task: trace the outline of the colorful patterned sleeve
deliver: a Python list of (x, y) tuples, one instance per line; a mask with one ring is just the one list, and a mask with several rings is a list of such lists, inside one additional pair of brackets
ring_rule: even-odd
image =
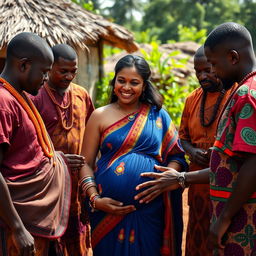
[(238, 90), (235, 96), (235, 103), (232, 110), (232, 116), (234, 120), (235, 126), (236, 124), (233, 140), (232, 151), (254, 153), (256, 153), (256, 90), (252, 89), (251, 90), (251, 86), (244, 85)]

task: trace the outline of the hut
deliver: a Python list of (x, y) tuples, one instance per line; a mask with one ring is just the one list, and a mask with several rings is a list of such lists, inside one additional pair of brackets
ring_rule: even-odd
[(78, 5), (68, 0), (1, 0), (0, 5), (0, 70), (2, 70), (4, 64), (6, 53), (6, 47), (9, 41), (17, 34), (24, 31), (35, 33), (46, 39), (50, 46), (61, 43), (67, 43), (76, 49), (78, 56), (78, 61), (79, 65), (78, 72), (75, 82), (87, 88), (92, 96), (95, 94), (95, 82), (99, 80), (102, 76), (103, 70), (103, 44), (108, 44), (125, 50), (128, 52), (136, 51), (138, 48), (131, 33), (123, 27), (113, 23), (96, 14), (87, 11)]

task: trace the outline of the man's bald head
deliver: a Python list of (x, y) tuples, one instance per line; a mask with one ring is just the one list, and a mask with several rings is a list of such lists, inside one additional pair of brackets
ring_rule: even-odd
[(207, 38), (205, 43), (205, 47), (207, 47), (211, 50), (215, 49), (218, 46), (231, 48), (235, 50), (240, 49), (238, 48), (248, 47), (248, 46), (252, 48), (252, 39), (249, 31), (243, 26), (239, 24), (232, 22), (228, 22), (222, 24), (217, 27), (211, 32)]
[(53, 61), (53, 55), (51, 49), (45, 40), (36, 34), (28, 32), (22, 32), (14, 37), (10, 42), (7, 47), (7, 62), (10, 61), (15, 58), (19, 59), (26, 58), (31, 60), (42, 59), (46, 60), (45, 59)]
[(202, 45), (202, 46), (198, 48), (194, 56), (194, 58), (200, 58), (205, 57), (204, 49), (204, 45)]
[(52, 47), (52, 51), (54, 56), (54, 62), (58, 61), (60, 59), (58, 58), (62, 58), (69, 61), (73, 61), (77, 59), (77, 55), (74, 49), (70, 46), (66, 44), (58, 44)]
[(254, 69), (255, 63), (255, 56), (253, 48), (251, 36), (249, 31), (243, 26), (239, 24), (232, 22), (227, 22), (229, 23), (224, 23), (215, 28), (209, 35), (206, 40), (204, 47), (205, 53), (207, 59), (212, 65), (218, 77), (222, 80), (224, 88), (227, 89), (231, 87), (235, 82), (240, 82), (246, 74), (250, 73)]
[(3, 71), (1, 75), (3, 77), (13, 84), (16, 89), (20, 92), (24, 90), (25, 91), (33, 95), (36, 95), (39, 89), (48, 79), (48, 73), (52, 67), (53, 61), (53, 54), (51, 49), (44, 39), (33, 33), (24, 32), (15, 36), (10, 42), (7, 47), (7, 56), (5, 66)]

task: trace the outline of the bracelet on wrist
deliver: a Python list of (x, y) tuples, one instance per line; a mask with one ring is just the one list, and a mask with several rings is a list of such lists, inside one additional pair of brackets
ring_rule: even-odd
[(101, 197), (100, 196), (98, 193), (94, 192), (90, 195), (89, 202), (91, 208), (93, 212), (94, 211), (96, 210), (96, 206), (95, 203), (96, 205), (96, 200)]
[(94, 187), (96, 188), (96, 184), (93, 177), (89, 176), (86, 176), (82, 178), (78, 183), (78, 185), (80, 189), (82, 196), (84, 196), (85, 197), (89, 188)]

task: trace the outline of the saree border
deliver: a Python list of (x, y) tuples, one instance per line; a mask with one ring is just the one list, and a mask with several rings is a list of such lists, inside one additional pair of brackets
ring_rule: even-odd
[(142, 107), (137, 111), (133, 112), (129, 114), (117, 121), (112, 124), (104, 130), (101, 137), (100, 144), (100, 146), (103, 142), (110, 134), (123, 127), (127, 124), (131, 122), (130, 121), (128, 118), (130, 116), (135, 115), (140, 112), (140, 111)]
[[(151, 107), (147, 105), (143, 105), (136, 118), (130, 130), (122, 144), (119, 149), (114, 155), (109, 162), (108, 167), (112, 165), (117, 160), (122, 156), (126, 154), (131, 151), (136, 144), (147, 122)], [(172, 208), (171, 201), (169, 193), (163, 193), (163, 200), (165, 208), (165, 218), (164, 216), (165, 227), (163, 231), (163, 238), (160, 255), (164, 256), (171, 255), (175, 255), (175, 249), (174, 242), (175, 244), (174, 232), (171, 232), (173, 225), (173, 221)], [(127, 215), (118, 215), (106, 214), (104, 217), (96, 226), (92, 231), (92, 248), (94, 249), (106, 235), (114, 229)], [(168, 129), (163, 137), (162, 143), (159, 150), (159, 155), (156, 157), (160, 158), (161, 153), (165, 153), (166, 156), (163, 158), (166, 158), (168, 154), (174, 147), (178, 139), (178, 134), (172, 121), (169, 125)], [(128, 123), (126, 116), (125, 118), (112, 125), (104, 131), (103, 136), (104, 136), (103, 140), (113, 131), (114, 131), (122, 126), (120, 125)]]
[(167, 132), (164, 137), (163, 140), (161, 147), (161, 150), (163, 151), (160, 151), (162, 156), (163, 156), (163, 161), (165, 161), (169, 153), (174, 147), (176, 144), (179, 148), (179, 145), (176, 143), (178, 139), (178, 132), (175, 127), (173, 123), (171, 122)]
[[(108, 167), (110, 166), (123, 155), (131, 151), (134, 146), (137, 142), (145, 126), (147, 119), (147, 117), (150, 111), (151, 107), (143, 104), (140, 109), (136, 118), (126, 138), (123, 142), (118, 151), (114, 155), (109, 162)], [(94, 248), (103, 238), (105, 236), (119, 223), (122, 221), (125, 215), (120, 216), (108, 214), (100, 221), (92, 232), (92, 248)], [(130, 114), (112, 125), (108, 129), (107, 128), (103, 134), (104, 137), (102, 141), (106, 138), (109, 134), (118, 129), (122, 126), (130, 122), (127, 117), (131, 115)]]
[(142, 105), (142, 107), (135, 121), (126, 137), (124, 141), (117, 152), (114, 154), (109, 162), (107, 167), (109, 167), (115, 162), (122, 156), (126, 154), (131, 151), (136, 144), (144, 128), (147, 121), (147, 117), (150, 111), (150, 106), (146, 105)]
[(164, 256), (175, 255), (175, 245), (174, 247), (175, 239), (173, 228), (174, 228), (173, 220), (173, 211), (171, 201), (170, 193), (168, 192), (164, 192), (163, 195), (163, 200), (165, 209), (164, 218), (164, 222), (165, 226), (163, 232), (163, 240), (161, 248), (161, 256)]
[(96, 246), (102, 239), (105, 236), (119, 223), (121, 222), (126, 215), (119, 215), (121, 216), (109, 214), (108, 215), (104, 217), (92, 232), (91, 239), (92, 248), (94, 249)]

